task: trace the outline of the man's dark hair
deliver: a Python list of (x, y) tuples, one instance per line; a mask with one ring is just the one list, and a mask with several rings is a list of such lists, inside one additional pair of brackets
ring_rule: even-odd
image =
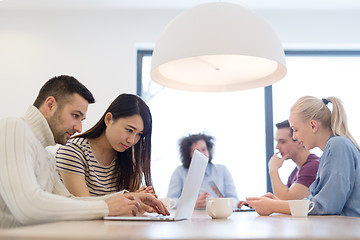
[(276, 124), (277, 129), (289, 128), (290, 130), (290, 135), (292, 138), (293, 134), (293, 129), (291, 128), (288, 120), (285, 120), (281, 122)]
[(191, 160), (191, 147), (193, 143), (195, 143), (200, 140), (204, 140), (207, 146), (207, 147), (209, 154), (209, 161), (210, 163), (213, 157), (213, 153), (214, 139), (212, 136), (205, 135), (207, 134), (200, 133), (200, 134), (189, 135), (189, 136), (181, 138), (179, 142), (180, 157), (183, 165), (185, 168), (189, 168)]
[(62, 75), (60, 76), (56, 76), (52, 78), (45, 83), (40, 90), (38, 95), (33, 105), (38, 108), (43, 104), (47, 97), (52, 96), (59, 102), (63, 103), (67, 101), (69, 96), (76, 93), (80, 95), (87, 100), (89, 104), (94, 103), (95, 100), (91, 92), (82, 84), (78, 80), (71, 76)]

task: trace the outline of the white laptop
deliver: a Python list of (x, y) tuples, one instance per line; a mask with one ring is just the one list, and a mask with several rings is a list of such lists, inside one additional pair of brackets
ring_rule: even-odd
[(145, 215), (137, 216), (107, 216), (103, 218), (106, 220), (112, 220), (135, 221), (141, 221), (145, 220), (156, 221), (175, 221), (179, 220), (190, 219), (193, 213), (196, 202), (198, 195), (203, 179), (208, 162), (208, 158), (201, 153), (197, 150), (195, 150), (189, 167), (188, 173), (186, 177), (181, 196), (177, 204), (176, 211), (174, 215), (166, 216), (149, 214)]

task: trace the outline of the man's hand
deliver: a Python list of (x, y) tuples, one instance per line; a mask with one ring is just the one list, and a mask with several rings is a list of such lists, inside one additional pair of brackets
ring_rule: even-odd
[(281, 158), (278, 157), (277, 153), (275, 153), (271, 158), (268, 163), (269, 171), (274, 171), (272, 170), (278, 171), (278, 170), (282, 165), (284, 161), (288, 159), (288, 155), (286, 155)]
[(141, 205), (137, 202), (133, 196), (129, 195), (118, 194), (105, 201), (107, 203), (109, 211), (109, 216), (124, 215), (136, 215), (142, 211)]

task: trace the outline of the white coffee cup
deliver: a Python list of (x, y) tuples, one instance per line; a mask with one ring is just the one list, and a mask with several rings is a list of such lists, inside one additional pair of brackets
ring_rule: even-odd
[(207, 198), (206, 201), (206, 208), (207, 214), (213, 218), (214, 219), (223, 218), (227, 218), (232, 214), (233, 210), (233, 199), (231, 198)]
[(159, 200), (163, 202), (163, 203), (166, 207), (169, 210), (174, 209), (176, 207), (177, 201), (175, 199), (169, 198), (159, 198)]
[[(291, 215), (294, 217), (306, 217), (310, 211), (314, 208), (315, 204), (314, 202), (307, 199), (302, 199), (304, 200), (288, 200), (291, 212)], [(309, 210), (309, 205), (312, 204), (312, 206)]]

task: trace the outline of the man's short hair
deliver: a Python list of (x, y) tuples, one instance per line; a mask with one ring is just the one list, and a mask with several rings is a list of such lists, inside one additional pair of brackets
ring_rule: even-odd
[(292, 138), (293, 134), (293, 129), (291, 128), (288, 120), (285, 120), (281, 122), (276, 124), (277, 129), (289, 128), (290, 130), (290, 135)]
[(57, 76), (52, 78), (45, 83), (40, 90), (38, 95), (33, 105), (38, 108), (40, 107), (49, 96), (53, 96), (58, 102), (63, 103), (67, 101), (69, 96), (76, 93), (80, 95), (87, 100), (89, 104), (94, 103), (95, 99), (90, 91), (74, 77), (65, 75)]

